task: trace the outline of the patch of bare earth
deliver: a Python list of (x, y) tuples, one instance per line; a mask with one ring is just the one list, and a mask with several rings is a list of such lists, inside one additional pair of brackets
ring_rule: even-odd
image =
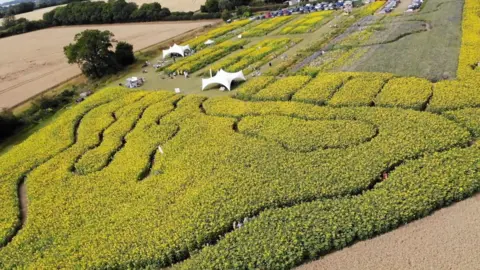
[(63, 52), (63, 47), (72, 42), (75, 35), (83, 30), (90, 29), (109, 30), (115, 34), (115, 39), (133, 44), (135, 50), (139, 50), (179, 35), (185, 32), (213, 23), (212, 21), (197, 21), (193, 22), (144, 23), (128, 24), (100, 25), (61, 27), (56, 27), (0, 39), (0, 47), (2, 51), (0, 55), (0, 108), (9, 108), (21, 103), (38, 94), (81, 73), (78, 66), (68, 64)]
[(352, 246), (325, 256), (325, 257), (302, 266), (296, 270), (333, 269), (432, 269), (438, 270), (447, 269), (465, 270), (470, 269), (480, 269), (480, 193), (474, 197), (437, 211), (432, 215), (411, 223), (398, 229), (369, 240), (356, 243)]

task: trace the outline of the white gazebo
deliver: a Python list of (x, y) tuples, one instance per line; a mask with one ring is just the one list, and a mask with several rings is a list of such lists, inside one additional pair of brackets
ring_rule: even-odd
[(180, 46), (180, 45), (175, 44), (166, 50), (163, 50), (163, 58), (165, 58), (170, 55), (174, 53), (181, 55), (183, 57), (185, 56), (185, 52), (187, 51), (191, 51), (191, 49), (189, 46), (189, 45), (184, 46)]
[(228, 89), (230, 92), (231, 88), (231, 85), (232, 81), (237, 80), (241, 80), (246, 81), (246, 79), (242, 71), (237, 72), (233, 73), (226, 72), (222, 69), (220, 69), (216, 74), (216, 75), (210, 78), (204, 79), (202, 79), (202, 91), (210, 85), (214, 84), (218, 84), (222, 85)]

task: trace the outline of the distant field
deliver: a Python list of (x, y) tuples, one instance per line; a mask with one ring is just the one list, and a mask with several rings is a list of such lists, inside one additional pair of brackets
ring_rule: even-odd
[[(159, 2), (163, 7), (167, 7), (172, 11), (196, 11), (200, 9), (200, 6), (205, 2), (202, 0), (127, 0), (127, 2), (135, 2), (139, 6), (145, 3)], [(20, 14), (15, 17), (19, 18), (25, 18), (29, 20), (37, 20), (42, 19), (44, 13), (45, 13), (50, 11), (60, 6), (56, 6), (52, 7), (49, 7), (41, 9), (35, 10), (31, 12)], [(91, 0), (94, 1), (99, 1), (97, 0)]]
[(417, 14), (388, 17), (379, 24), (387, 29), (377, 32), (374, 36), (375, 41), (387, 41), (387, 43), (371, 47), (357, 63), (342, 70), (356, 71), (389, 72), (404, 76), (420, 76), (432, 80), (440, 80), (444, 77), (455, 79), (461, 40), (461, 32), (462, 12), (464, 1), (438, 0), (429, 0), (422, 11)]
[(117, 40), (124, 40), (133, 44), (135, 50), (141, 49), (178, 35), (182, 33), (211, 23), (211, 21), (201, 21), (197, 22), (165, 23), (125, 24), (94, 26), (81, 26), (52, 28), (28, 33), (7, 38), (0, 39), (0, 48), (16, 48), (7, 54), (2, 52), (0, 60), (0, 108), (14, 106), (81, 72), (77, 66), (68, 64), (63, 53), (63, 46), (68, 45), (73, 39), (74, 35), (86, 29), (110, 30), (114, 33)]

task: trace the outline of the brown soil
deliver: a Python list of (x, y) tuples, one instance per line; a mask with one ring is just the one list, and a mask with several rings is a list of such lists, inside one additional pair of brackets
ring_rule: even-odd
[(70, 78), (80, 74), (79, 68), (75, 65), (69, 65), (63, 53), (63, 47), (72, 42), (75, 34), (87, 29), (109, 30), (114, 33), (116, 40), (127, 41), (133, 44), (135, 50), (140, 50), (193, 29), (214, 23), (211, 21), (198, 21), (192, 22), (145, 23), (131, 24), (99, 25), (63, 27), (52, 28), (0, 39), (0, 47), (2, 51), (0, 58), (0, 108), (10, 108)]
[(427, 217), (409, 224), (391, 232), (366, 241), (360, 242), (352, 246), (328, 255), (318, 260), (302, 266), (297, 270), (332, 269), (432, 269), (438, 270), (445, 269), (457, 269), (461, 270), (472, 269), (480, 269), (480, 194), (474, 197), (458, 203), (450, 207), (442, 209)]

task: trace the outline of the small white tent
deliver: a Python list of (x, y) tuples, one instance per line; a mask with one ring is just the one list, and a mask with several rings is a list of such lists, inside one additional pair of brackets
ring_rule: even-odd
[(175, 44), (168, 49), (166, 50), (163, 50), (163, 58), (165, 58), (173, 53), (179, 54), (183, 57), (185, 56), (185, 52), (188, 50), (189, 51), (191, 50), (189, 46), (189, 45), (184, 46), (180, 46), (176, 44)]
[(203, 44), (208, 45), (210, 45), (215, 43), (216, 42), (210, 39), (208, 40)]
[(216, 75), (210, 78), (206, 79), (202, 79), (202, 91), (210, 85), (213, 84), (219, 84), (225, 86), (230, 92), (231, 88), (231, 85), (232, 81), (237, 80), (237, 79), (245, 81), (246, 79), (243, 73), (243, 71), (241, 71), (234, 73), (230, 73), (226, 72), (222, 69), (220, 69), (216, 74)]

